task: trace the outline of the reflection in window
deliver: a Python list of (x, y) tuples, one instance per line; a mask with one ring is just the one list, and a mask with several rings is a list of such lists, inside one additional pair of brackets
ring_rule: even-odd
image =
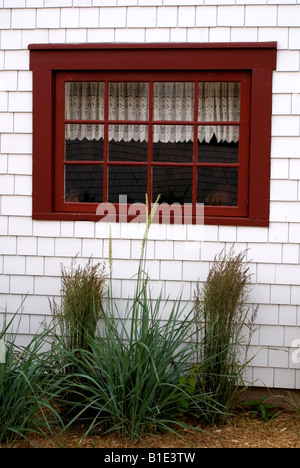
[(198, 172), (197, 199), (197, 203), (202, 203), (206, 205), (217, 206), (237, 206), (238, 184), (238, 168), (210, 167), (199, 167)]
[(104, 125), (82, 124), (67, 124), (65, 127), (65, 159), (68, 161), (96, 161), (103, 160), (104, 148)]
[(98, 165), (81, 165), (65, 165), (65, 202), (77, 202), (98, 203), (103, 201), (103, 167)]
[(144, 125), (109, 125), (109, 144), (108, 155), (109, 161), (134, 161), (147, 162), (148, 152), (148, 127)]
[(109, 161), (119, 161), (146, 162), (148, 153), (148, 146), (146, 142), (141, 142), (132, 140), (128, 142), (124, 141), (120, 141), (111, 140), (109, 143)]
[(153, 161), (158, 162), (193, 163), (193, 126), (177, 125), (153, 125)]
[(172, 143), (164, 143), (158, 142), (153, 144), (153, 161), (158, 162), (183, 163), (193, 163), (193, 143), (190, 141), (186, 142)]
[(201, 143), (198, 139), (198, 162), (207, 163), (238, 163), (239, 141), (217, 141), (216, 135), (214, 133), (212, 137), (208, 144), (204, 139)]
[(66, 161), (98, 161), (103, 160), (103, 148), (104, 144), (103, 139), (99, 140), (91, 140), (85, 139), (81, 140), (75, 139), (77, 140), (66, 140), (65, 155)]
[(145, 195), (147, 192), (147, 167), (135, 166), (129, 166), (110, 166), (108, 169), (108, 202), (113, 203), (119, 203), (119, 195), (127, 195), (127, 203), (145, 203)]
[(182, 204), (187, 203), (192, 203), (192, 187), (193, 171), (191, 167), (171, 167), (154, 167), (152, 171), (152, 201), (155, 201), (158, 195), (160, 195), (159, 203), (167, 203), (169, 204), (178, 203)]

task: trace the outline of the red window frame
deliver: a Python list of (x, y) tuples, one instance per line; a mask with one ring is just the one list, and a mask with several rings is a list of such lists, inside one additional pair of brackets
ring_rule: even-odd
[[(191, 81), (239, 81), (241, 85), (239, 160), (234, 166), (239, 168), (238, 199), (238, 207), (221, 207), (205, 206), (204, 219), (205, 224), (246, 225), (267, 226), (269, 219), (270, 151), (271, 137), (272, 73), (276, 66), (276, 43), (260, 43), (250, 44), (237, 43), (231, 44), (79, 44), (30, 45), (30, 65), (33, 72), (33, 219), (88, 220), (98, 220), (94, 204), (64, 202), (64, 126), (66, 122), (64, 115), (64, 82), (69, 81)], [(193, 204), (195, 200), (197, 167), (209, 163), (198, 163), (194, 153), (193, 168)], [(103, 161), (104, 170), (108, 168), (107, 149)], [(150, 156), (147, 163), (149, 169), (155, 165)], [(195, 129), (199, 123), (195, 112), (193, 124)], [(151, 196), (151, 181), (148, 175), (148, 192)], [(154, 123), (175, 124), (179, 122), (159, 122)], [(108, 125), (107, 115), (102, 124)], [(147, 124), (152, 126), (151, 115)], [(236, 124), (236, 122), (226, 122), (226, 124)]]

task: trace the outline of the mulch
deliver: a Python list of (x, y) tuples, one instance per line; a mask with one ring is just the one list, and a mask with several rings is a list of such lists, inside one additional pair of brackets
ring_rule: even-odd
[(147, 435), (142, 442), (132, 444), (129, 439), (119, 437), (113, 434), (108, 435), (98, 434), (83, 438), (83, 430), (79, 427), (57, 437), (52, 437), (52, 441), (45, 438), (32, 438), (30, 443), (20, 441), (14, 444), (14, 448), (98, 448), (102, 449), (155, 448), (163, 449), (168, 448), (251, 448), (300, 448), (300, 415), (292, 411), (280, 410), (273, 418), (267, 421), (262, 421), (257, 418), (253, 418), (250, 413), (240, 413), (232, 417), (222, 427), (199, 427), (196, 421), (190, 421), (197, 430), (180, 428), (178, 435), (168, 432), (163, 434)]

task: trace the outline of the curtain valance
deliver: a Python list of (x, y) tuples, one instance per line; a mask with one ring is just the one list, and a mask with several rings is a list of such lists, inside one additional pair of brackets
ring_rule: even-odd
[[(214, 135), (218, 142), (237, 142), (239, 138), (239, 125), (225, 125), (226, 122), (238, 122), (240, 111), (240, 86), (238, 82), (201, 82), (196, 84), (198, 88), (198, 101), (197, 118), (199, 123), (198, 130), (198, 141), (209, 143)], [(195, 86), (194, 82), (156, 82), (153, 87), (153, 121), (164, 121), (164, 124), (153, 124), (153, 142), (177, 142), (194, 141), (194, 128), (192, 124), (194, 118)], [(148, 141), (149, 101), (149, 84), (145, 82), (109, 82), (108, 116), (110, 121), (142, 121), (146, 124), (114, 124), (109, 124), (109, 140), (122, 141)], [(66, 86), (65, 113), (66, 119), (73, 120), (104, 121), (104, 97), (105, 87), (104, 82), (68, 82)], [(66, 127), (66, 139), (72, 140), (79, 139), (98, 140), (104, 137), (104, 124), (98, 123), (68, 123)], [(224, 125), (212, 125), (211, 122), (224, 122)], [(170, 121), (179, 123), (169, 125)]]

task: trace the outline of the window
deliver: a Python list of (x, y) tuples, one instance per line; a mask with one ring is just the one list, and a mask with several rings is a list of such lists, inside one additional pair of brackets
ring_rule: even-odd
[(37, 219), (97, 219), (97, 206), (102, 203), (113, 203), (118, 213), (122, 204), (145, 203), (145, 193), (153, 203), (159, 194), (161, 203), (194, 207), (198, 204), (204, 204), (205, 223), (267, 225), (269, 209), (270, 128), (271, 106), (272, 72), (275, 66), (276, 47), (274, 43), (263, 44), (205, 45), (198, 44), (180, 45), (75, 45), (31, 46), (31, 67), (34, 72), (34, 165), (33, 216)]
[(239, 145), (240, 135), (247, 142), (249, 123), (249, 74), (193, 73), (176, 74), (178, 81), (169, 81), (175, 73), (154, 73), (143, 76), (144, 81), (132, 81), (134, 75), (122, 73), (123, 82), (115, 81), (119, 74), (105, 73), (56, 73), (56, 102), (62, 102), (57, 107), (55, 124), (56, 146), (56, 179), (59, 183), (55, 195), (55, 206), (57, 211), (78, 211), (95, 212), (95, 205), (104, 202), (118, 204), (125, 196), (128, 204), (145, 202), (145, 193), (153, 203), (160, 195), (160, 203), (187, 205), (204, 204), (211, 213), (246, 215), (246, 199), (247, 188), (243, 187), (241, 174), (248, 171), (248, 145)]

